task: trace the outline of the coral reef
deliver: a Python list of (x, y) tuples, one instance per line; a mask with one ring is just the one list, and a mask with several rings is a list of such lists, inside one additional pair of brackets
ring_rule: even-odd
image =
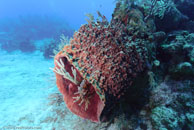
[(47, 59), (52, 58), (66, 45), (69, 44), (70, 39), (69, 38), (69, 37), (63, 35), (63, 33), (60, 37), (60, 40), (56, 39), (52, 39), (44, 41), (44, 45), (42, 47), (41, 45), (40, 51), (43, 52), (43, 56)]
[(28, 15), (30, 16), (22, 16), (14, 19), (10, 19), (6, 18), (1, 20), (0, 23), (0, 47), (4, 50), (10, 52), (18, 50), (20, 50), (23, 52), (32, 52), (36, 50), (37, 50), (38, 46), (35, 46), (34, 42), (38, 40), (46, 39), (47, 38), (52, 38), (56, 40), (54, 41), (50, 43), (51, 45), (44, 46), (42, 49), (44, 53), (45, 58), (49, 58), (50, 54), (52, 55), (53, 49), (57, 49), (59, 41), (55, 39), (57, 39), (60, 34), (62, 34), (67, 37), (72, 37), (74, 31), (68, 24), (64, 22), (65, 20), (61, 18), (54, 16), (42, 16), (40, 15), (34, 16)]
[(125, 5), (122, 4), (124, 9), (128, 7), (128, 5), (135, 6), (137, 6), (143, 9), (144, 10), (145, 20), (150, 19), (150, 18), (155, 20), (155, 23), (158, 31), (170, 32), (176, 30), (185, 29), (190, 31), (193, 32), (194, 28), (193, 29), (194, 24), (192, 6), (193, 8), (194, 4), (193, 0), (116, 0), (121, 2), (119, 3), (125, 3)]
[(170, 73), (170, 75), (177, 79), (182, 79), (192, 77), (194, 76), (194, 72), (193, 68), (194, 62), (194, 44), (193, 46), (194, 40), (194, 34), (187, 31), (175, 31), (177, 32), (169, 33), (168, 35), (166, 39), (166, 40), (163, 41), (158, 48), (159, 55), (157, 56), (159, 60), (163, 63), (162, 66), (165, 67), (165, 73), (166, 75)]
[(44, 45), (40, 48), (40, 51), (43, 52), (43, 55), (45, 59), (47, 59), (51, 58), (53, 58), (51, 57), (55, 55), (53, 50), (55, 50), (56, 49), (58, 44), (57, 40), (53, 39), (52, 39), (48, 41), (43, 41)]
[(180, 12), (187, 16), (190, 20), (194, 20), (194, 14), (192, 8), (193, 6), (194, 8), (194, 1), (192, 0), (174, 0), (175, 4), (177, 5), (177, 9), (181, 11)]
[(6, 52), (11, 52), (17, 50), (19, 50), (23, 52), (34, 52), (36, 49), (36, 47), (33, 43), (29, 38), (25, 38), (27, 39), (24, 39), (20, 40), (22, 39), (15, 41), (9, 40), (5, 43), (1, 45), (1, 47), (2, 49), (8, 51)]
[(173, 81), (170, 80), (162, 83), (152, 92), (152, 96), (150, 98), (150, 107), (152, 107), (151, 113), (150, 117), (152, 122), (155, 129), (167, 129), (171, 130), (178, 129), (189, 129), (187, 130), (193, 129), (193, 125), (194, 123), (191, 118), (190, 120), (189, 117), (191, 117), (192, 118), (194, 110), (192, 105), (194, 100), (192, 96), (194, 93), (192, 89), (193, 89), (194, 82), (192, 81), (186, 81), (186, 80), (181, 82)]
[[(98, 18), (95, 22), (93, 15), (89, 14), (88, 24), (82, 25), (71, 40), (69, 45), (65, 45), (64, 48), (54, 57), (55, 66), (52, 70), (56, 73), (57, 86), (62, 94), (65, 102), (67, 106), (70, 110), (81, 118), (88, 119), (94, 122), (100, 122), (109, 121), (105, 123), (90, 124), (89, 121), (82, 121), (82, 124), (88, 129), (115, 129), (119, 130), (131, 129), (138, 130), (155, 129), (160, 130), (164, 129), (175, 130), (187, 129), (190, 130), (194, 129), (194, 119), (193, 92), (194, 83), (193, 79), (194, 73), (194, 36), (191, 30), (178, 30), (184, 28), (178, 26), (185, 17), (176, 7), (174, 2), (172, 8), (163, 12), (163, 17), (158, 17), (159, 13), (153, 17), (149, 14), (150, 10), (138, 5), (138, 2), (131, 0), (119, 0), (116, 5), (111, 21), (109, 23), (105, 17), (98, 12)], [(178, 20), (172, 29), (168, 27), (161, 31), (163, 21), (166, 24), (166, 17), (169, 21)], [(172, 19), (168, 19), (173, 14)], [(160, 23), (156, 23), (159, 19)], [(189, 22), (187, 20), (184, 24)]]
[[(132, 85), (134, 80), (145, 73), (146, 69), (147, 50), (144, 44), (148, 43), (148, 37), (147, 32), (150, 32), (149, 28), (143, 20), (143, 15), (140, 10), (134, 8), (131, 11), (125, 10), (123, 11), (127, 14), (123, 16), (118, 14), (121, 10), (115, 10), (113, 17), (110, 23), (106, 20), (106, 18), (98, 12), (99, 17), (96, 22), (92, 19), (88, 20), (88, 24), (82, 25), (77, 33), (76, 31), (73, 38), (70, 42), (70, 45), (66, 45), (55, 57), (55, 66), (54, 71), (56, 72), (57, 82), (59, 89), (64, 96), (64, 99), (69, 109), (76, 114), (82, 117), (93, 121), (105, 120), (103, 117), (100, 117), (104, 107), (108, 110), (128, 91), (133, 88)], [(140, 24), (136, 24), (137, 21)], [(76, 76), (74, 73), (75, 70)]]
[(163, 19), (156, 18), (156, 25), (158, 29), (166, 32), (170, 32), (176, 30), (181, 30), (185, 29), (191, 31), (192, 33), (194, 29), (193, 27), (194, 25), (193, 20), (194, 20), (192, 8), (194, 5), (194, 4), (193, 0), (170, 0), (173, 4), (172, 8), (167, 12), (165, 13)]

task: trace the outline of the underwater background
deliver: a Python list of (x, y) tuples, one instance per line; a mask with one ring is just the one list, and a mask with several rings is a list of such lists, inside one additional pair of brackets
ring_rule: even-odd
[(67, 130), (194, 130), (194, 0), (91, 0), (93, 1), (85, 0), (80, 1), (76, 0), (69, 1), (65, 0), (33, 0), (29, 1), (21, 0), (0, 0), (0, 130), (16, 129)]

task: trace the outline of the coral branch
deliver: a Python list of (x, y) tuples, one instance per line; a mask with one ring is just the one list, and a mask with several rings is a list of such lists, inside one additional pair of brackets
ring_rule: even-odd
[(59, 67), (60, 68), (55, 67), (53, 70), (53, 68), (49, 68), (58, 74), (63, 76), (64, 78), (69, 80), (77, 85), (79, 84), (77, 80), (76, 79), (76, 71), (72, 66), (71, 68), (73, 75), (73, 77), (71, 76), (70, 75), (65, 69), (65, 66), (62, 60), (63, 59), (59, 59), (59, 60), (60, 61), (56, 60), (55, 61)]

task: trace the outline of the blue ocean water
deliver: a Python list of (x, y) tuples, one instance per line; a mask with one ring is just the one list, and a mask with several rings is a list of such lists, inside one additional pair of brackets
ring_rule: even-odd
[[(16, 129), (67, 130), (169, 130), (194, 130), (194, 125), (194, 46), (194, 0), (73, 0), (69, 1), (65, 0), (0, 0), (0, 130)], [(129, 66), (134, 68), (134, 75), (132, 70), (128, 77), (124, 74), (119, 75), (122, 81), (124, 76), (131, 80), (131, 76), (139, 76), (132, 81), (126, 80), (131, 88), (126, 93), (122, 92), (119, 96), (124, 95), (120, 100), (115, 99), (105, 92), (107, 100), (104, 110), (100, 116), (101, 122), (95, 123), (89, 120), (81, 118), (69, 110), (63, 100), (63, 96), (59, 91), (57, 87), (55, 73), (51, 70), (55, 66), (54, 61), (54, 57), (64, 46), (69, 44), (75, 32), (79, 30), (82, 25), (87, 24), (93, 26), (99, 25), (99, 29), (107, 29), (107, 34), (111, 34), (111, 44), (115, 42), (119, 49), (125, 45), (125, 50), (121, 50), (118, 55), (131, 52), (132, 59), (127, 59), (123, 58), (123, 63), (129, 60)], [(146, 58), (140, 60), (145, 63), (145, 71), (139, 72), (139, 65), (130, 64), (139, 60), (136, 56), (143, 47), (145, 48)], [(120, 63), (116, 75), (124, 70), (131, 69), (124, 67)], [(97, 22), (91, 24), (93, 17)], [(100, 34), (96, 34), (94, 38), (100, 37)], [(101, 44), (105, 44), (108, 40), (104, 42), (101, 39)], [(111, 65), (115, 66), (118, 64), (110, 62)], [(110, 36), (105, 37), (106, 33), (103, 35), (106, 40)], [(115, 49), (115, 56), (118, 50)], [(109, 51), (110, 47), (104, 51)], [(119, 29), (114, 26), (122, 27)], [(138, 51), (135, 50), (136, 46)]]

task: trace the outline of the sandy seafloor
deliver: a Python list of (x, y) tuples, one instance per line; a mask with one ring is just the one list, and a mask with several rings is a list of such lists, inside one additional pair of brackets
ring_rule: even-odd
[(11, 129), (15, 127), (21, 128), (22, 127), (31, 127), (46, 130), (69, 130), (74, 129), (75, 121), (81, 120), (70, 112), (69, 112), (65, 106), (65, 103), (60, 101), (60, 105), (56, 99), (58, 98), (54, 98), (58, 92), (58, 88), (56, 86), (54, 73), (48, 67), (54, 67), (53, 60), (46, 60), (43, 56), (41, 52), (37, 51), (29, 54), (18, 51), (8, 53), (0, 49), (0, 130)]

